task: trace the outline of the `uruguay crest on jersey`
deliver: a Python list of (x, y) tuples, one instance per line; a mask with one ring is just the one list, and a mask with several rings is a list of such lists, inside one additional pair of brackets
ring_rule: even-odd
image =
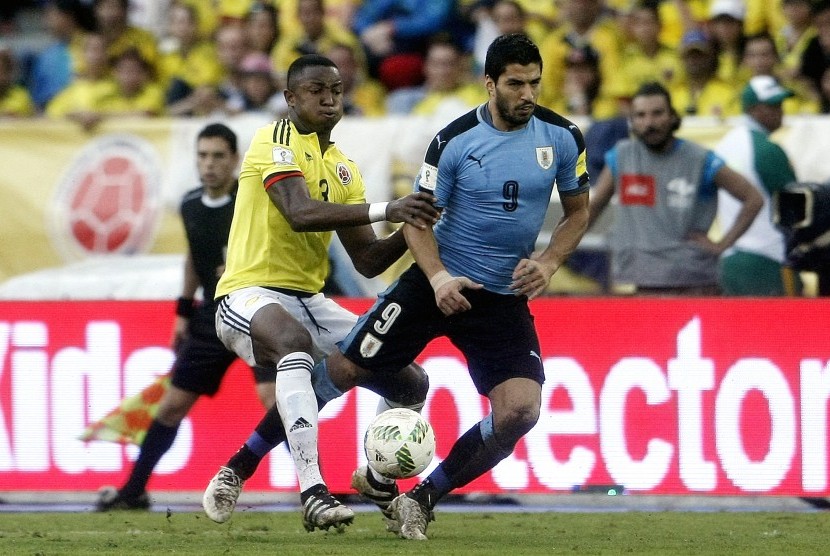
[(552, 146), (546, 146), (544, 147), (536, 147), (536, 158), (537, 162), (542, 169), (547, 170), (552, 166), (553, 162), (553, 158), (554, 154)]

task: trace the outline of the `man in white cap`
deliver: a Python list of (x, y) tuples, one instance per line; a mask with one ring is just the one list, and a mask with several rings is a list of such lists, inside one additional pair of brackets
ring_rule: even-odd
[[(792, 295), (799, 289), (795, 274), (784, 266), (785, 254), (785, 241), (783, 235), (772, 223), (770, 205), (772, 195), (797, 179), (785, 151), (769, 139), (769, 135), (781, 127), (783, 119), (782, 102), (793, 95), (792, 91), (783, 87), (773, 76), (760, 75), (752, 78), (742, 92), (741, 103), (744, 116), (740, 124), (726, 134), (714, 150), (732, 169), (742, 174), (764, 197), (764, 206), (748, 230), (723, 255), (720, 262), (721, 287), (724, 295), (767, 296)], [(740, 207), (730, 196), (721, 194), (718, 205), (718, 220), (723, 229), (729, 229)]]

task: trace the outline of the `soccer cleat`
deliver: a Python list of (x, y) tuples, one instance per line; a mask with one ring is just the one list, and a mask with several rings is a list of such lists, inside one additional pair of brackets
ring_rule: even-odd
[(399, 495), (399, 490), (396, 483), (389, 484), (381, 483), (376, 480), (367, 466), (362, 466), (354, 471), (351, 480), (351, 487), (358, 492), (360, 496), (376, 504), (384, 516), (384, 521), (388, 532), (399, 533), (399, 528), (398, 524), (389, 508), (391, 501)]
[(244, 482), (232, 469), (223, 466), (211, 480), (204, 494), (202, 503), (204, 511), (209, 518), (218, 523), (223, 523), (229, 520), (232, 515), (241, 492)]
[(316, 529), (327, 530), (333, 526), (339, 531), (343, 530), (345, 526), (350, 525), (354, 518), (354, 512), (348, 507), (343, 505), (332, 496), (325, 485), (320, 484), (312, 487), (302, 494), (303, 502), (303, 524), (307, 532), (311, 532)]
[(389, 508), (393, 515), (399, 526), (399, 537), (412, 540), (427, 540), (426, 531), (428, 522), (434, 520), (433, 512), (424, 507), (417, 501), (404, 494), (395, 498), (391, 503)]
[(103, 512), (115, 510), (148, 510), (150, 507), (150, 502), (148, 494), (144, 492), (137, 496), (133, 497), (124, 497), (119, 490), (112, 486), (105, 486), (100, 489), (98, 495), (98, 499), (96, 503), (95, 511), (99, 512)]

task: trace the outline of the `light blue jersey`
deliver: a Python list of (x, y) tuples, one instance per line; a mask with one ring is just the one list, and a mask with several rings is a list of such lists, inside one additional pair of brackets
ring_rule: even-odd
[(513, 271), (521, 259), (529, 257), (533, 251), (547, 211), (554, 185), (562, 196), (581, 194), (589, 187), (583, 136), (575, 124), (539, 105), (528, 123), (523, 129), (508, 132), (500, 131), (491, 125), (486, 104), (457, 119), (438, 133), (428, 147), (423, 165), (415, 183), (415, 189), (435, 194), (444, 213), (434, 229), (441, 260), (451, 275), (468, 277), (493, 292), (513, 295), (509, 288)]

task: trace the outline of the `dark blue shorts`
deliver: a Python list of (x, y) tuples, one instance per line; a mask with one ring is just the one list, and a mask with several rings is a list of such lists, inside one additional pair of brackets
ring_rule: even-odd
[(433, 290), (424, 274), (417, 265), (413, 265), (388, 289), (380, 295), (374, 306), (360, 318), (351, 332), (340, 344), (340, 349), (349, 360), (371, 372), (395, 372), (416, 359), (430, 341), (444, 335), (465, 355), (472, 380), (480, 394), (487, 395), (493, 387), (511, 378), (524, 377), (543, 384), (544, 374), (538, 337), (526, 297), (500, 294), (482, 290), (465, 290), (464, 294), (473, 306), (471, 310), (448, 317), (444, 316), (436, 305)]
[[(188, 337), (179, 348), (173, 367), (172, 384), (184, 390), (198, 394), (212, 396), (216, 394), (228, 369), (237, 359), (236, 354), (226, 348), (217, 336), (215, 326), (215, 304), (208, 304), (197, 309), (191, 318), (188, 327)], [(256, 383), (275, 381), (276, 369), (254, 368)]]

